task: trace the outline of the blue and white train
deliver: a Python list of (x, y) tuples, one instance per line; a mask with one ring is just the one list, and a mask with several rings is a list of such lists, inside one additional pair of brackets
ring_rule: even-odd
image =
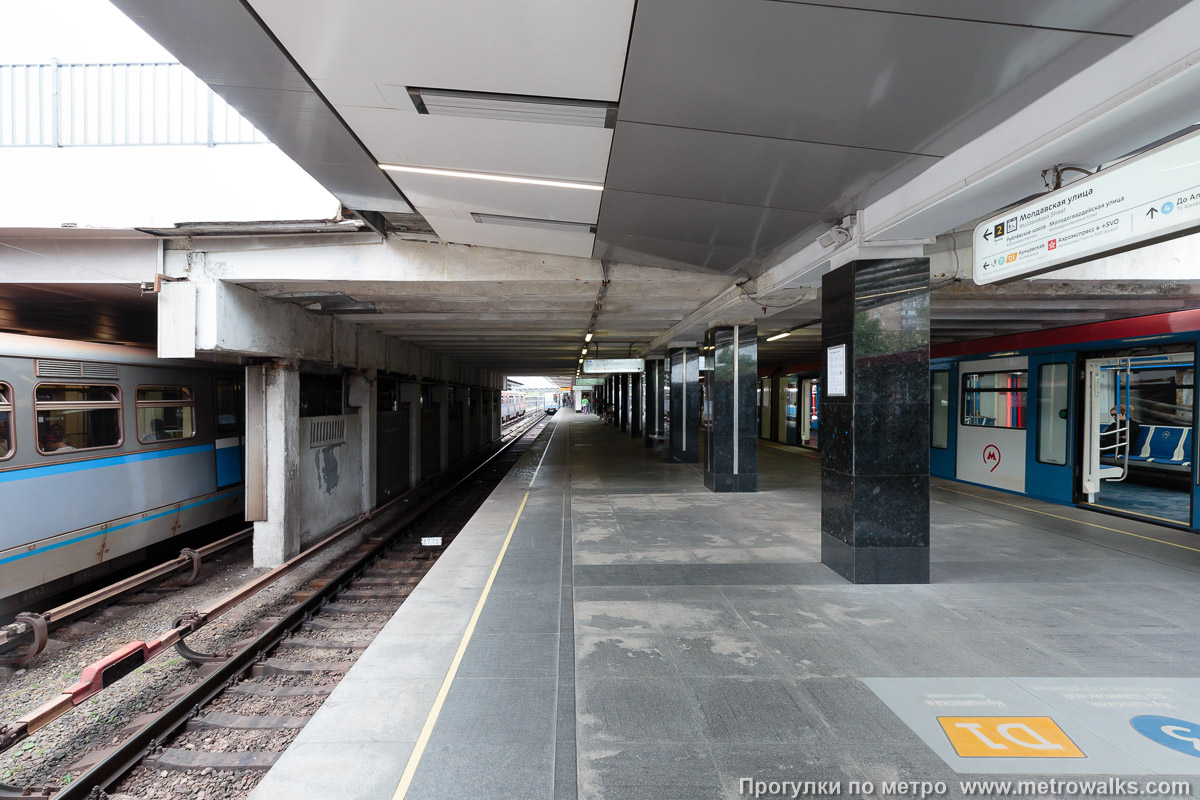
[(0, 612), (28, 605), (43, 596), (89, 580), (129, 562), (147, 547), (207, 524), (243, 514), (244, 410), (242, 370), (225, 365), (158, 360), (152, 351), (0, 333)]
[[(1195, 386), (1200, 327), (1200, 308), (935, 346), (931, 348), (930, 475), (1184, 529), (1200, 531), (1200, 479)], [(814, 447), (819, 407), (820, 364), (797, 365), (760, 381), (761, 436), (779, 441)], [(800, 418), (814, 423), (802, 430), (795, 420), (796, 393), (804, 406)], [(789, 394), (781, 407), (774, 396), (785, 386)]]

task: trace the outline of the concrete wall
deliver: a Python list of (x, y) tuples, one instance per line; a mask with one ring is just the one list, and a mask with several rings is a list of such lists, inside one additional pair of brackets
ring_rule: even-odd
[[(324, 534), (360, 515), (362, 508), (362, 424), (359, 413), (337, 416), (299, 418), (298, 454), (299, 488), (297, 495), (299, 506), (298, 521), (301, 547), (307, 546)], [(345, 440), (338, 444), (316, 447), (312, 447), (312, 424), (340, 420), (345, 421)]]

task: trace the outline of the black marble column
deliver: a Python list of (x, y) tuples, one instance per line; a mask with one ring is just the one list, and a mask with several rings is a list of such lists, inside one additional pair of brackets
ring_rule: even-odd
[[(853, 262), (824, 275), (822, 286), (823, 390), (821, 417), (822, 491), (822, 562), (853, 583), (929, 583), (929, 260), (915, 258), (895, 260), (868, 260)], [(844, 395), (837, 394), (838, 360), (829, 349), (844, 346)]]
[(642, 399), (643, 389), (643, 373), (632, 373), (630, 377), (630, 423), (629, 430), (631, 438), (643, 438), (643, 403)]
[(622, 432), (627, 431), (628, 421), (628, 384), (627, 375), (621, 374), (616, 376), (618, 401), (618, 426)]
[(663, 399), (662, 385), (663, 377), (663, 361), (659, 358), (653, 358), (646, 361), (644, 396), (645, 421), (644, 426), (644, 443), (646, 447), (653, 447), (662, 435), (663, 409), (662, 411)]
[(704, 480), (706, 488), (718, 492), (757, 492), (757, 327), (752, 325), (710, 327), (705, 336), (706, 375), (705, 390), (712, 403), (711, 420), (705, 434)]
[(670, 422), (668, 460), (677, 463), (699, 463), (700, 386), (699, 381), (699, 349), (694, 347), (670, 349), (668, 353), (670, 374)]

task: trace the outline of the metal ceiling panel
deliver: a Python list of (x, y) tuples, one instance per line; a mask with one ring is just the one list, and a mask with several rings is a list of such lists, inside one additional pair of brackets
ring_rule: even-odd
[(189, 0), (113, 0), (115, 5), (174, 55), (343, 203), (359, 209), (403, 213), (413, 212), (394, 184), (375, 167), (375, 161), (307, 82), (240, 0), (209, 0), (200, 4)]
[(642, 0), (632, 38), (619, 116), (620, 120), (918, 153), (942, 155), (1123, 44), (1123, 38), (1003, 25), (994, 25), (783, 2), (743, 2), (739, 0)]
[(608, 129), (462, 117), (419, 115), (410, 101), (407, 108), (391, 109), (349, 107), (342, 109), (343, 117), (381, 162), (598, 183), (604, 183), (613, 131)]
[(406, 173), (396, 173), (396, 180), (424, 214), (434, 215), (457, 211), (460, 217), (469, 218), (471, 212), (537, 219), (595, 223), (601, 199), (601, 191), (507, 183), (447, 176)]
[(757, 263), (803, 231), (819, 223), (837, 221), (835, 216), (605, 189), (598, 229), (598, 240), (607, 248), (627, 248), (635, 245), (648, 255), (723, 271), (742, 263), (753, 273)]
[(403, 3), (392, 0), (346, 0), (331, 8), (327, 0), (250, 0), (251, 4), (314, 81), (332, 79), (493, 92), (615, 101), (619, 96), (634, 0), (611, 0), (565, 3), (560, 0), (431, 0)]
[(425, 217), (441, 239), (447, 242), (462, 243), (507, 249), (587, 258), (591, 256), (595, 239), (594, 234), (587, 232), (573, 232), (490, 224), (477, 222), (469, 216), (464, 219), (458, 216), (427, 212)]
[(606, 187), (614, 189), (790, 210), (838, 214), (846, 197), (852, 198), (909, 159), (924, 162), (918, 170), (937, 161), (933, 157), (769, 138), (621, 122), (617, 128)]
[(1020, 26), (1037, 26), (1129, 36), (1135, 35), (1186, 4), (1187, 0), (1041, 0), (992, 0), (976, 3), (965, 3), (960, 0), (782, 0), (802, 5), (818, 5), (861, 9), (893, 13), (939, 17)]

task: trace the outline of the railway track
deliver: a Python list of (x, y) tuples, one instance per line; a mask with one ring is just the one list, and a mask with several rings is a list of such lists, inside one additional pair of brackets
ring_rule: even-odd
[(204, 679), (177, 691), (170, 706), (160, 713), (133, 721), (121, 734), (122, 744), (87, 755), (71, 772), (80, 776), (65, 786), (0, 787), (0, 797), (103, 798), (237, 798), (249, 793), (287, 746), (484, 501), (545, 426), (547, 418), (537, 418), (509, 432), (510, 441), (476, 469), (405, 516), (388, 534), (366, 541), (335, 575), (314, 580), (293, 595), (296, 603), (277, 618), (260, 622), (261, 634), (238, 645), (230, 656), (196, 656), (207, 661)]

